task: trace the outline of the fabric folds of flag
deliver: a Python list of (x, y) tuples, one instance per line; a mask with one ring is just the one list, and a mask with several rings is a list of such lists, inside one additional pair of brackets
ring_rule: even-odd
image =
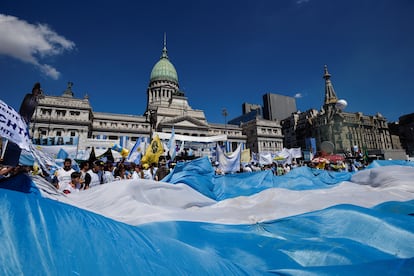
[(152, 140), (149, 146), (146, 151), (145, 155), (141, 158), (141, 163), (147, 164), (151, 164), (158, 163), (159, 157), (163, 154), (164, 150), (162, 143), (158, 135), (156, 135)]
[(61, 148), (57, 154), (56, 157), (56, 159), (61, 159), (63, 160), (69, 157), (69, 155), (65, 150)]
[(29, 154), (27, 155), (32, 155), (34, 159), (38, 164), (42, 170), (43, 171), (50, 175), (54, 171), (58, 169), (58, 165), (56, 163), (55, 159), (44, 151), (42, 151), (40, 146), (36, 146), (32, 144), (30, 144), (30, 149), (31, 150), (27, 151), (24, 150), (22, 155)]

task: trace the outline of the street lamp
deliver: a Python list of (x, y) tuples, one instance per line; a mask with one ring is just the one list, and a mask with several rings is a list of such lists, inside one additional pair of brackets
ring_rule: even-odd
[(155, 132), (156, 124), (156, 119), (157, 121), (156, 115), (156, 111), (151, 109), (148, 109), (144, 114), (144, 115), (146, 118), (145, 122), (149, 123), (150, 127), (150, 139), (152, 139), (152, 136), (154, 130)]
[(222, 109), (222, 114), (224, 117), (225, 125), (224, 123), (225, 127), (225, 132), (226, 130), (227, 119), (226, 119), (228, 115), (227, 109), (225, 108)]

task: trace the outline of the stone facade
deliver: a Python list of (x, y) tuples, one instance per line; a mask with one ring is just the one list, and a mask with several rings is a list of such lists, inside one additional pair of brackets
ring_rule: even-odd
[(271, 121), (260, 118), (257, 118), (242, 124), (242, 127), (247, 136), (246, 144), (247, 148), (250, 148), (252, 152), (273, 152), (280, 151), (283, 147), (283, 138), (281, 126), (279, 121)]
[[(393, 122), (395, 123), (390, 124), (390, 130), (393, 135), (395, 148), (402, 147), (413, 161), (414, 157), (414, 113), (410, 114), (406, 114), (400, 117), (398, 122)], [(400, 137), (397, 141), (396, 137)]]
[(176, 134), (199, 137), (206, 137), (226, 134), (227, 139), (217, 143), (226, 147), (228, 152), (236, 149), (238, 144), (243, 144), (243, 148), (251, 148), (252, 152), (267, 151), (273, 152), (280, 151), (283, 147), (283, 140), (280, 123), (256, 118), (247, 124), (236, 125), (208, 123), (202, 110), (193, 109), (189, 104), (184, 92), (179, 90), (178, 76), (173, 65), (169, 61), (165, 43), (161, 58), (153, 67), (147, 91), (147, 106), (144, 115), (129, 115), (99, 112), (93, 112), (88, 97), (82, 99), (76, 98), (72, 89), (73, 83), (69, 82), (67, 88), (61, 96), (53, 96), (45, 95), (39, 100), (39, 104), (32, 119), (31, 128), (32, 137), (40, 143), (50, 137), (77, 137), (79, 142), (78, 147), (81, 150), (93, 147), (109, 148), (118, 143), (121, 137), (128, 137), (129, 141), (134, 142), (139, 138), (146, 137), (150, 138), (154, 132), (171, 133), (173, 127)]
[(297, 112), (282, 121), (285, 147), (299, 147), (306, 149), (305, 139), (312, 137), (316, 139), (316, 143), (319, 151), (321, 143), (328, 140), (334, 144), (334, 151), (337, 153), (350, 153), (357, 154), (353, 151), (367, 151), (372, 158), (385, 158), (387, 151), (394, 151), (395, 156), (400, 156), (400, 158), (404, 158), (403, 154), (395, 152), (397, 148), (393, 147), (393, 143), (388, 126), (387, 120), (379, 113), (373, 116), (365, 115), (360, 112), (353, 113), (345, 112), (339, 102), (330, 79), (331, 75), (328, 73), (327, 66), (325, 66), (324, 78), (325, 80), (325, 101), (320, 111), (312, 109), (305, 112)]

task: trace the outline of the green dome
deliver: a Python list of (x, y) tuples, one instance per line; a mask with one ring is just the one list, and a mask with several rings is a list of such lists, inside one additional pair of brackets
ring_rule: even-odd
[(169, 60), (167, 54), (167, 50), (164, 46), (163, 53), (160, 60), (155, 64), (152, 70), (150, 78), (150, 81), (161, 80), (167, 80), (172, 81), (178, 84), (178, 76), (176, 70), (174, 66)]

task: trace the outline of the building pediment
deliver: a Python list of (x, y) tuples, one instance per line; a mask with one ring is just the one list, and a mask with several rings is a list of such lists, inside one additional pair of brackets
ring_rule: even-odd
[(180, 116), (172, 118), (169, 118), (160, 122), (159, 126), (164, 127), (184, 127), (205, 128), (209, 128), (208, 124), (202, 121), (192, 117), (185, 115), (187, 116)]

